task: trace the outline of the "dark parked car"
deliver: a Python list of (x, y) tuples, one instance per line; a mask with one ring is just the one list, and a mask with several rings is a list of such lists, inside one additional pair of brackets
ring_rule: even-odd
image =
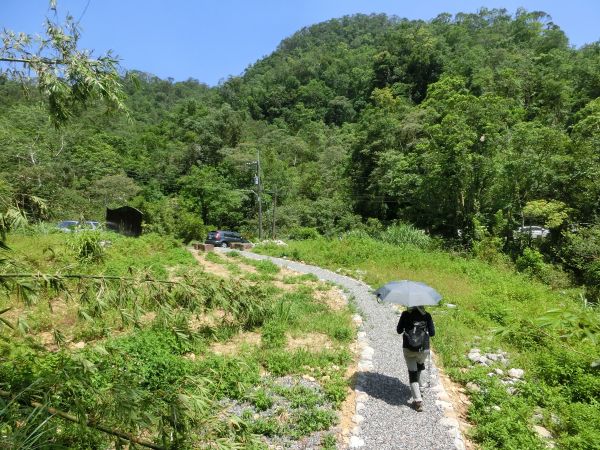
[(229, 247), (233, 243), (248, 243), (249, 241), (245, 239), (237, 232), (225, 230), (215, 230), (209, 232), (206, 240), (205, 241), (206, 244), (212, 244), (219, 247)]

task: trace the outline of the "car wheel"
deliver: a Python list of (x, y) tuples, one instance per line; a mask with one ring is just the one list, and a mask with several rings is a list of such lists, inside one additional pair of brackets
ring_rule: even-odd
[(222, 248), (227, 248), (228, 246), (227, 242), (222, 242), (221, 245)]

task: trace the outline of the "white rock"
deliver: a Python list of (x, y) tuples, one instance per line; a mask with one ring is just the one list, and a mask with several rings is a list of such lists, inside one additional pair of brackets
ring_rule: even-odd
[(456, 308), (456, 305), (455, 304), (447, 303), (445, 304), (447, 308)]
[(451, 403), (445, 401), (437, 400), (436, 399), (435, 404), (443, 409), (451, 409), (453, 408)]
[(364, 440), (362, 439), (357, 436), (352, 436), (350, 439), (349, 448), (359, 448), (364, 446)]
[(468, 382), (466, 386), (467, 390), (468, 390), (472, 392), (477, 392), (481, 391), (481, 390), (480, 386), (472, 382)]
[(363, 422), (364, 421), (364, 417), (362, 415), (356, 414), (355, 414), (352, 419), (354, 423), (359, 424)]
[(362, 391), (356, 390), (356, 400), (362, 402), (366, 402), (368, 398), (368, 394), (367, 393)]
[(365, 371), (369, 371), (373, 370), (374, 367), (372, 362), (370, 361), (360, 361), (358, 365), (358, 370)]
[(524, 374), (524, 369), (512, 368), (508, 370), (508, 375), (513, 378), (519, 379), (523, 378)]
[(448, 417), (444, 417), (446, 418), (443, 418), (438, 422), (442, 425), (448, 427), (459, 427), (459, 423), (457, 419)]
[(443, 401), (447, 402), (451, 402), (451, 400), (446, 392), (441, 392), (437, 394), (437, 399)]
[(366, 347), (363, 351), (361, 355), (361, 358), (364, 360), (372, 360), (374, 353), (374, 349), (371, 347)]
[(495, 411), (500, 411), (501, 409), (501, 407), (497, 405), (493, 405), (491, 408)]
[(504, 371), (501, 369), (498, 368), (494, 369), (494, 371), (496, 374), (501, 376), (504, 375)]
[(478, 353), (469, 353), (467, 357), (469, 357), (467, 358), (473, 362), (478, 362), (481, 360), (482, 356)]
[(543, 427), (538, 425), (534, 425), (533, 428), (536, 433), (543, 439), (552, 439), (553, 437), (550, 431), (547, 429)]

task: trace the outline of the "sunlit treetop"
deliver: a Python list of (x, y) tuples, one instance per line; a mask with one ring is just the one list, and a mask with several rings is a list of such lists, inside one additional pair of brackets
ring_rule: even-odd
[(95, 100), (102, 100), (109, 111), (124, 110), (121, 78), (118, 72), (118, 60), (110, 51), (100, 57), (94, 57), (91, 51), (78, 48), (80, 30), (77, 22), (69, 14), (60, 24), (56, 10), (56, 0), (50, 0), (50, 8), (55, 14), (55, 19), (46, 18), (44, 35), (32, 35), (5, 29), (0, 32), (0, 76), (20, 81), (23, 87), (36, 86), (46, 100), (51, 120), (56, 127), (63, 126), (78, 108), (87, 105)]

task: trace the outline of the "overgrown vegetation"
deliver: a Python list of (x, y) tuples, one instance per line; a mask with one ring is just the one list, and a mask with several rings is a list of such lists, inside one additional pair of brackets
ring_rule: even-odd
[[(7, 242), (12, 250), (5, 251), (0, 281), (4, 291), (0, 303), (0, 418), (0, 445), (13, 448), (107, 448), (127, 441), (126, 434), (141, 445), (156, 448), (209, 448), (216, 443), (223, 447), (263, 448), (292, 442), (314, 433), (326, 440), (327, 430), (337, 423), (337, 409), (346, 395), (349, 381), (344, 378), (345, 368), (352, 358), (346, 346), (355, 334), (349, 311), (334, 311), (313, 298), (310, 287), (283, 292), (263, 281), (257, 284), (240, 277), (225, 279), (206, 273), (179, 243), (154, 234), (135, 239), (108, 233), (11, 234)], [(328, 343), (324, 348), (288, 347), (298, 336), (325, 335)], [(246, 333), (258, 333), (263, 338), (257, 343), (228, 344)], [(274, 272), (272, 265), (255, 263), (259, 271)], [(224, 353), (213, 346), (226, 345), (231, 351)], [(297, 402), (302, 395), (315, 401)], [(59, 411), (52, 418), (48, 411)]]
[[(297, 239), (291, 247), (267, 247), (266, 251), (343, 270), (377, 285), (395, 278), (421, 279), (437, 287), (456, 308), (436, 310), (442, 334), (436, 345), (453, 379), (482, 388), (472, 394), (473, 437), (486, 448), (535, 448), (541, 445), (531, 430), (535, 422), (549, 428), (562, 448), (598, 448), (598, 300), (600, 296), (599, 147), (600, 44), (596, 42), (576, 49), (546, 13), (483, 8), (476, 13), (441, 14), (427, 22), (375, 15), (355, 15), (313, 25), (282, 41), (272, 54), (213, 89), (193, 79), (178, 83), (134, 71), (119, 76), (111, 54), (95, 60), (76, 47), (80, 32), (70, 18), (64, 26), (47, 22), (48, 39), (38, 42), (51, 58), (31, 58), (39, 48), (26, 36), (4, 30), (0, 60), (21, 59), (39, 75), (32, 81), (20, 69), (0, 72), (0, 249), (12, 248), (0, 258), (0, 284), (7, 294), (0, 304), (0, 394), (0, 446), (32, 448), (42, 442), (74, 448), (120, 447), (119, 437), (111, 444), (105, 434), (56, 417), (48, 421), (48, 407), (65, 409), (75, 417), (154, 439), (162, 447), (281, 445), (332, 424), (331, 407), (342, 401), (345, 384), (341, 369), (350, 356), (343, 350), (353, 333), (346, 312), (332, 311), (311, 299), (312, 278), (285, 275), (269, 263), (213, 256), (237, 281), (224, 281), (201, 272), (177, 240), (202, 240), (208, 229), (232, 228), (256, 238), (258, 204), (250, 189), (259, 174), (263, 190), (264, 231), (271, 236)], [(55, 234), (45, 222), (66, 219), (104, 219), (105, 209), (127, 203), (144, 211), (145, 235), (137, 240), (99, 233)], [(472, 347), (503, 348), (528, 375), (512, 396), (488, 368), (470, 367), (465, 353)], [(235, 355), (217, 355), (210, 347), (246, 332), (259, 333), (261, 340)], [(334, 347), (314, 353), (286, 348), (299, 334), (325, 335)], [(537, 239), (516, 231), (523, 225), (543, 225), (549, 236)], [(108, 118), (96, 99), (130, 114)], [(311, 408), (294, 408), (297, 391), (311, 399)], [(318, 386), (299, 385), (297, 378), (309, 374), (320, 382)], [(321, 438), (324, 449), (333, 447), (331, 433)], [(254, 163), (260, 151), (260, 175)], [(292, 410), (292, 421), (280, 411)]]
[[(354, 229), (378, 230), (400, 220), (494, 260), (506, 255), (516, 261), (529, 246), (539, 251), (544, 264), (560, 264), (579, 282), (589, 285), (588, 298), (595, 298), (599, 289), (591, 249), (581, 249), (576, 236), (594, 235), (598, 214), (598, 108), (600, 51), (596, 42), (575, 50), (561, 30), (546, 13), (483, 8), (476, 13), (441, 14), (427, 22), (375, 15), (350, 16), (307, 27), (284, 40), (272, 54), (254, 64), (241, 77), (232, 77), (213, 89), (193, 79), (176, 83), (133, 71), (114, 81), (113, 60), (106, 58), (106, 76), (116, 84), (106, 91), (110, 94), (121, 84), (124, 97), (108, 98), (126, 104), (132, 120), (120, 115), (107, 120), (103, 108), (93, 104), (94, 92), (85, 98), (88, 108), (71, 115), (58, 131), (51, 124), (36, 94), (24, 98), (17, 80), (8, 73), (1, 78), (0, 143), (3, 157), (0, 163), (0, 194), (30, 219), (103, 218), (105, 207), (130, 203), (144, 211), (147, 231), (173, 235), (186, 241), (203, 239), (208, 228), (235, 228), (249, 237), (256, 237), (258, 207), (252, 191), (258, 149), (260, 153), (265, 234), (298, 239), (332, 236)], [(541, 225), (552, 231), (546, 241), (516, 238), (514, 231), (523, 224)], [(65, 33), (79, 34), (75, 28), (55, 29), (57, 40)], [(76, 38), (66, 50), (77, 64)], [(48, 208), (42, 211), (33, 199), (45, 198)], [(56, 95), (69, 97), (71, 90), (61, 90)], [(0, 214), (5, 217), (5, 205), (0, 201)]]
[[(470, 393), (472, 403), (467, 417), (475, 425), (470, 436), (484, 448), (546, 448), (533, 430), (533, 425), (541, 425), (550, 430), (558, 446), (565, 449), (581, 449), (600, 448), (600, 376), (599, 371), (600, 310), (583, 302), (580, 289), (552, 289), (534, 279), (532, 274), (521, 274), (503, 263), (492, 265), (476, 259), (414, 245), (411, 237), (394, 245), (363, 235), (350, 234), (342, 239), (290, 242), (288, 246), (267, 245), (259, 247), (258, 251), (281, 257), (291, 257), (336, 270), (344, 269), (351, 274), (359, 271), (370, 286), (377, 287), (393, 279), (409, 279), (423, 281), (436, 288), (444, 297), (444, 306), (430, 309), (438, 329), (434, 344), (446, 370), (454, 380), (466, 385), (470, 382), (478, 387)], [(485, 367), (466, 358), (474, 347), (486, 352), (496, 352), (500, 349), (508, 353), (509, 365), (491, 359)], [(510, 368), (523, 368), (525, 373), (524, 381), (509, 385), (494, 369), (499, 369), (505, 373)]]

